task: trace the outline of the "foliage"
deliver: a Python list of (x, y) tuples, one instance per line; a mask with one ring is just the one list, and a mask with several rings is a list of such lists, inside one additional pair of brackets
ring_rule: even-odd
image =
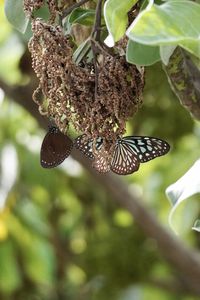
[[(148, 65), (153, 63), (151, 56), (151, 52), (148, 47), (142, 46), (144, 45), (160, 47), (160, 52), (163, 46), (179, 45), (193, 54), (200, 58), (199, 45), (200, 47), (199, 34), (200, 22), (199, 18), (200, 10), (200, 5), (193, 2), (183, 0), (185, 1), (168, 1), (160, 5), (153, 4), (153, 1), (150, 1), (147, 7), (140, 12), (128, 29), (126, 33), (130, 40), (139, 44), (142, 49), (141, 53), (137, 52), (135, 53), (132, 48), (138, 47), (137, 44), (127, 48), (127, 57), (129, 57), (129, 62), (137, 63), (141, 65)], [(104, 8), (105, 10), (105, 18), (109, 33), (115, 43), (125, 34), (127, 23), (128, 25), (127, 13), (135, 3), (135, 1), (125, 1), (117, 3), (113, 0), (108, 0)], [(161, 56), (162, 59), (165, 63), (165, 57)], [(118, 27), (121, 31), (119, 32)]]
[[(178, 300), (195, 300), (193, 296), (181, 295), (156, 287), (151, 279), (172, 279), (177, 273), (160, 255), (156, 241), (144, 236), (129, 212), (124, 210), (111, 201), (111, 195), (107, 195), (103, 187), (87, 174), (78, 163), (69, 158), (64, 162), (63, 166), (54, 170), (42, 170), (39, 164), (39, 152), (43, 134), (35, 120), (8, 96), (0, 93), (0, 122), (1, 126), (0, 137), (0, 203), (7, 201), (0, 213), (0, 299), (5, 300), (42, 299), (47, 300), (66, 299), (73, 300), (77, 299), (120, 300), (134, 299), (143, 300)], [(145, 204), (152, 208), (160, 221), (167, 226), (167, 222), (170, 206), (164, 194), (166, 187), (177, 180), (199, 157), (199, 144), (200, 128), (198, 123), (194, 122), (172, 92), (160, 63), (154, 63), (160, 60), (159, 52), (163, 51), (162, 59), (166, 64), (172, 51), (163, 50), (163, 42), (152, 40), (156, 36), (160, 38), (159, 26), (152, 26), (152, 13), (164, 24), (167, 46), (171, 35), (167, 26), (166, 6), (180, 5), (178, 12), (181, 16), (187, 10), (189, 20), (194, 6), (199, 8), (199, 4), (186, 1), (171, 1), (160, 5), (154, 4), (139, 13), (135, 20), (135, 27), (131, 25), (129, 32), (130, 36), (126, 56), (129, 62), (144, 65), (154, 65), (146, 68), (146, 83), (144, 91), (144, 104), (135, 117), (129, 120), (127, 127), (128, 134), (143, 134), (151, 136), (165, 137), (172, 145), (172, 152), (165, 157), (143, 165), (139, 172), (125, 178), (130, 188), (135, 187), (143, 196)], [(27, 58), (24, 44), (24, 37), (10, 28), (1, 11), (2, 34), (0, 38), (0, 53), (3, 58), (0, 62), (0, 77), (8, 84), (20, 84), (25, 85), (35, 80), (31, 72), (24, 73), (22, 61)], [(113, 0), (108, 0), (104, 8), (106, 15), (105, 21), (116, 42), (126, 32), (127, 12), (135, 1), (119, 1), (120, 11), (120, 19), (116, 15), (119, 11), (119, 7), (113, 7)], [(185, 203), (184, 209), (176, 212), (178, 229), (182, 239), (193, 247), (199, 248), (199, 237), (189, 229), (199, 213), (198, 199), (194, 199), (195, 204)], [(173, 27), (180, 21), (181, 33), (176, 31), (175, 44), (179, 44), (196, 55), (196, 47), (199, 41), (189, 25), (185, 27), (185, 20), (173, 17), (176, 11), (172, 10)], [(91, 26), (94, 19), (94, 8), (86, 9), (75, 8), (64, 20), (66, 32), (71, 32), (76, 23)], [(9, 187), (4, 184), (7, 169), (10, 177), (16, 160), (16, 171), (14, 183)], [(80, 48), (75, 46), (78, 63), (83, 58), (82, 51), (88, 52), (90, 46), (87, 42)], [(149, 43), (141, 43), (150, 38), (148, 29), (151, 29), (152, 39)], [(8, 147), (12, 150), (8, 156), (3, 155)], [(194, 14), (194, 20), (199, 28), (199, 18)], [(6, 2), (7, 7), (12, 4), (11, 0)], [(12, 20), (17, 12), (12, 10)], [(150, 44), (157, 45), (149, 50)], [(15, 0), (16, 4), (21, 4), (20, 0)], [(28, 69), (29, 59), (25, 64)], [(145, 17), (145, 29), (143, 32), (144, 21)], [(104, 36), (107, 31), (104, 26)], [(192, 38), (192, 44), (187, 41)], [(117, 33), (118, 27), (122, 30)]]
[(23, 10), (23, 2), (18, 0), (17, 1), (7, 0), (5, 3), (5, 13), (10, 23), (17, 29), (23, 33), (25, 33), (26, 30), (28, 25), (29, 20), (28, 19), (25, 15), (24, 11)]

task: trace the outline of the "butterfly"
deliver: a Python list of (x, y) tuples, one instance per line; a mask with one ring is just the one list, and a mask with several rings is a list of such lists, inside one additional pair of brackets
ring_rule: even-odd
[[(126, 136), (128, 137), (118, 138), (115, 145), (114, 144), (114, 149), (110, 164), (110, 169), (115, 173), (121, 175), (127, 175), (132, 173), (138, 170), (141, 162), (142, 163), (146, 162), (155, 158), (166, 154), (170, 149), (169, 144), (165, 141), (161, 139), (155, 137), (141, 136)], [(93, 153), (93, 139), (86, 140), (85, 135), (81, 135), (75, 139), (74, 145), (83, 153), (88, 157), (93, 160), (95, 160), (95, 156)], [(99, 137), (96, 141), (95, 148), (97, 152), (100, 151), (103, 144), (103, 138)], [(104, 160), (106, 159), (104, 156)]]
[(45, 136), (42, 143), (41, 147), (40, 156), (40, 162), (42, 167), (45, 168), (53, 168), (57, 166), (63, 162), (70, 154), (73, 146), (73, 143), (71, 139), (67, 136), (62, 133), (57, 127), (53, 126), (50, 126), (48, 132)]
[(95, 157), (93, 161), (92, 166), (101, 173), (105, 173), (109, 171), (110, 171), (110, 164), (108, 162), (108, 152), (102, 147), (101, 149), (96, 152), (98, 153), (95, 153)]

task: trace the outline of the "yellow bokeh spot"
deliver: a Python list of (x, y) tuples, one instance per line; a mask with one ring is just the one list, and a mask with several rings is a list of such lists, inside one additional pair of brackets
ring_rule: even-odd
[(0, 220), (0, 241), (7, 239), (8, 235), (8, 230), (5, 223), (4, 224), (3, 220)]
[(79, 267), (78, 266), (73, 264), (74, 265), (69, 266), (67, 271), (67, 275), (68, 279), (71, 283), (75, 285), (79, 285), (83, 284), (86, 280), (86, 275), (84, 271)]
[(87, 245), (85, 240), (82, 238), (75, 238), (71, 240), (70, 245), (70, 246), (72, 250), (75, 254), (79, 254), (83, 252), (84, 252), (84, 249), (85, 251)]
[(115, 224), (121, 227), (128, 227), (132, 225), (133, 223), (133, 218), (131, 214), (127, 211), (122, 209), (118, 209), (114, 214), (114, 216), (113, 216)]

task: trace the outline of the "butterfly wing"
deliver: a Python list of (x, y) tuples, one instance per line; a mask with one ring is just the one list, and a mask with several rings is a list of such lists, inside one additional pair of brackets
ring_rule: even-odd
[(107, 153), (102, 147), (103, 141), (104, 140), (100, 137), (96, 139), (96, 144), (95, 146), (97, 151), (96, 152), (94, 156), (93, 151), (93, 139), (90, 139), (88, 140), (85, 134), (80, 136), (79, 136), (75, 139), (74, 144), (76, 148), (80, 150), (83, 154), (93, 161), (92, 165), (97, 171), (101, 173), (105, 173), (109, 171), (110, 169), (110, 165), (107, 160)]
[[(84, 134), (77, 137), (74, 142), (75, 147), (78, 149), (86, 156), (90, 159), (93, 160), (95, 157), (93, 153), (93, 139), (90, 139), (88, 140), (85, 134)], [(103, 143), (103, 139), (99, 137), (96, 141), (96, 150), (100, 150)]]
[(94, 160), (93, 165), (99, 172), (106, 172), (110, 169), (115, 173), (121, 175), (127, 175), (133, 173), (139, 169), (140, 162), (143, 163), (153, 159), (159, 156), (165, 155), (169, 151), (170, 147), (168, 143), (165, 141), (157, 138), (145, 136), (133, 136), (123, 137), (122, 139), (118, 139), (114, 148), (114, 152), (110, 165), (108, 162), (106, 153), (102, 153), (103, 149), (102, 146), (103, 142), (103, 138), (97, 138), (95, 148), (100, 152), (94, 155), (93, 152), (93, 139), (86, 140), (86, 135), (80, 135), (75, 141), (75, 146), (85, 155), (91, 159)]
[(155, 158), (167, 154), (170, 149), (170, 145), (165, 141), (164, 140), (153, 137), (143, 136), (128, 136), (122, 138), (123, 142), (127, 145), (132, 148), (132, 150), (136, 153), (138, 157), (140, 162), (142, 163), (146, 162)]
[(115, 146), (114, 151), (114, 152), (111, 163), (111, 170), (115, 173), (119, 175), (127, 175), (132, 173), (138, 170), (139, 168), (140, 163), (137, 154), (133, 148), (132, 147), (132, 146), (127, 143), (122, 139), (118, 139)]
[(72, 149), (73, 144), (70, 138), (62, 133), (57, 129), (58, 130), (53, 130), (51, 129), (46, 135), (44, 138), (41, 148), (40, 155), (40, 162), (42, 167), (45, 168), (53, 168), (57, 166), (63, 162), (70, 154)]
[(92, 166), (99, 172), (102, 173), (106, 173), (110, 171), (110, 164), (108, 160), (108, 154), (103, 148), (99, 150), (95, 156)]

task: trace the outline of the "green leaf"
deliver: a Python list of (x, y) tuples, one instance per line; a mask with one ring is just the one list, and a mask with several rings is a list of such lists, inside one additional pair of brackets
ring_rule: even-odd
[(28, 225), (31, 229), (42, 235), (47, 236), (50, 234), (50, 229), (47, 224), (47, 222), (41, 214), (40, 211), (37, 206), (33, 203), (29, 201), (21, 201), (17, 207), (16, 209), (18, 214), (19, 215), (21, 220), (25, 223), (28, 228)]
[(200, 34), (199, 36), (200, 28), (200, 5), (194, 2), (190, 1), (178, 1), (168, 1), (163, 4), (159, 6), (154, 4), (152, 5), (148, 5), (146, 9), (140, 13), (131, 25), (127, 31), (127, 34), (130, 39), (146, 45), (179, 45), (198, 57), (200, 57)]
[(69, 23), (69, 19), (70, 15), (68, 15), (68, 17), (67, 15), (63, 21), (63, 25), (64, 33), (65, 35), (69, 35), (71, 31), (71, 24)]
[(109, 34), (116, 43), (119, 40), (124, 36), (128, 22), (128, 11), (134, 6), (137, 1), (138, 0), (128, 0), (124, 1), (120, 0), (107, 0), (104, 6), (104, 15), (107, 28), (108, 28)]
[(29, 22), (29, 20), (25, 15), (23, 9), (23, 1), (21, 0), (6, 0), (5, 3), (5, 14), (9, 22), (18, 30), (23, 33), (25, 33), (26, 30)]
[(70, 24), (74, 24), (76, 23), (87, 26), (92, 26), (94, 22), (95, 14), (95, 10), (89, 9), (88, 9), (77, 8), (73, 10), (68, 19), (68, 21)]
[(26, 247), (21, 250), (23, 254), (24, 264), (25, 262), (25, 268), (26, 272), (28, 275), (34, 282), (42, 284), (51, 285), (54, 279), (55, 265), (55, 259), (53, 249), (50, 243), (44, 240), (33, 235), (32, 237), (32, 241), (28, 243), (27, 243)]
[(13, 247), (11, 243), (7, 241), (0, 243), (0, 289), (2, 293), (2, 291), (5, 293), (9, 293), (13, 292), (20, 287), (21, 283), (21, 279), (17, 263), (15, 256)]
[(167, 66), (169, 62), (169, 60), (175, 49), (176, 49), (176, 45), (171, 45), (173, 46), (160, 46), (160, 56), (163, 63)]
[(159, 47), (157, 46), (149, 46), (137, 43), (130, 40), (128, 42), (126, 53), (126, 59), (129, 63), (138, 65), (147, 66), (151, 65), (160, 60)]
[[(183, 212), (185, 216), (185, 217), (180, 218), (180, 216), (178, 216), (179, 220), (186, 222), (186, 214), (188, 219), (193, 216), (195, 212), (198, 213), (198, 210), (194, 202), (188, 201), (188, 202), (187, 206), (182, 204), (184, 201), (194, 195), (198, 193), (200, 193), (200, 179), (199, 175), (200, 165), (200, 159), (193, 164), (193, 165), (183, 176), (174, 183), (169, 186), (166, 190), (166, 194), (172, 205), (172, 208), (169, 217), (169, 223), (174, 230), (177, 231), (177, 223), (178, 223), (175, 217), (175, 213), (178, 208), (182, 210), (181, 213), (183, 217)], [(190, 214), (189, 216), (187, 215), (188, 211), (188, 207), (190, 204), (190, 208), (189, 210)], [(180, 231), (181, 227), (183, 227), (183, 224), (180, 224), (178, 231)], [(192, 212), (193, 208), (194, 210), (193, 214)]]
[(200, 220), (198, 220), (200, 219), (196, 220), (193, 227), (191, 228), (194, 230), (200, 232)]
[(194, 40), (185, 40), (187, 41), (180, 42), (180, 46), (192, 54), (199, 58), (200, 58), (200, 40), (196, 41), (197, 40), (192, 41)]
[(81, 43), (74, 53), (73, 55), (73, 59), (76, 64), (78, 65), (81, 61), (83, 58), (87, 56), (91, 48), (91, 44), (89, 39), (87, 39), (82, 43)]
[(9, 219), (7, 223), (10, 234), (13, 238), (20, 249), (20, 253), (22, 254), (23, 263), (25, 271), (30, 279), (31, 278), (34, 282), (42, 284), (46, 284), (51, 285), (54, 280), (55, 270), (55, 264), (56, 264), (54, 251), (52, 246), (48, 240), (32, 232), (27, 226), (23, 225), (21, 221), (17, 217), (13, 215), (9, 215)]

